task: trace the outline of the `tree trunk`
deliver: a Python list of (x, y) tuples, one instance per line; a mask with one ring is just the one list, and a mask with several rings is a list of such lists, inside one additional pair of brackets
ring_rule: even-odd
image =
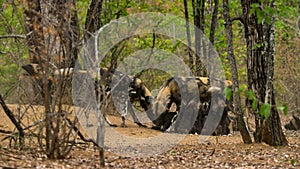
[(210, 34), (210, 35), (209, 39), (212, 45), (214, 45), (214, 41), (215, 31), (217, 24), (218, 20), (218, 16), (216, 15), (218, 15), (219, 1), (220, 0), (214, 0), (214, 7), (211, 21)]
[(102, 8), (103, 0), (91, 0), (89, 5), (86, 18), (85, 29), (86, 31), (84, 33), (85, 40), (86, 40), (96, 31), (101, 27), (100, 22), (101, 24), (101, 19), (100, 17), (102, 13)]
[[(257, 10), (263, 10), (264, 5), (268, 5), (269, 3), (262, 4), (257, 0), (243, 0), (241, 1), (243, 12), (243, 21), (247, 46), (247, 61), (248, 83), (248, 89), (253, 91), (256, 97), (257, 103), (254, 111), (256, 127), (254, 134), (255, 142), (261, 142), (263, 141), (271, 145), (286, 145), (287, 141), (283, 133), (280, 125), (280, 121), (278, 113), (276, 110), (273, 85), (274, 53), (272, 51), (275, 47), (272, 41), (274, 37), (270, 39), (271, 36), (270, 25), (274, 25), (274, 22), (270, 24), (266, 22), (260, 22), (258, 17), (269, 17), (267, 16), (257, 16), (261, 15), (256, 12), (250, 13), (251, 5), (255, 3), (260, 5), (260, 9), (254, 9)], [(270, 116), (266, 119), (264, 115), (261, 114), (261, 108), (265, 103), (271, 106), (270, 112)], [(266, 141), (271, 140), (273, 141)]]
[(195, 65), (192, 66), (195, 67), (196, 72), (194, 73), (197, 75), (201, 74), (198, 71), (198, 69), (199, 65), (197, 65), (199, 62), (199, 58), (201, 55), (200, 47), (201, 45), (201, 40), (200, 23), (200, 13), (199, 6), (198, 2), (199, 0), (192, 0), (193, 12), (194, 17), (195, 33), (195, 48), (196, 58)]
[[(184, 10), (186, 23), (186, 27), (187, 41), (189, 47), (191, 47), (191, 42), (190, 29), (189, 18), (188, 9), (187, 0), (184, 0)], [(189, 64), (190, 68), (192, 68), (193, 70), (194, 61), (191, 49), (189, 48), (188, 47), (189, 60)]]
[(196, 2), (193, 0), (192, 1), (193, 11), (194, 17), (195, 33), (195, 51), (196, 55), (195, 64), (193, 67), (195, 67), (195, 75), (200, 76), (207, 76), (207, 72), (204, 67), (203, 64), (200, 59), (202, 58), (202, 60), (205, 59), (205, 47), (206, 47), (202, 40), (204, 33), (204, 22), (205, 24), (204, 17), (204, 5), (205, 1), (203, 0), (196, 0)]
[(58, 25), (54, 25), (59, 37), (60, 37), (61, 47), (60, 62), (58, 64), (58, 68), (61, 68), (74, 67), (76, 61), (78, 56), (77, 57), (79, 50), (78, 48), (79, 44), (79, 30), (77, 14), (76, 8), (76, 4), (74, 0), (62, 0), (58, 1), (53, 1), (54, 5), (53, 12), (57, 21)]
[(28, 8), (25, 12), (26, 28), (27, 37), (27, 41), (29, 48), (30, 63), (40, 63), (43, 50), (45, 46), (43, 34), (42, 18), (40, 14), (41, 14), (41, 6), (39, 0), (29, 0), (27, 3)]
[(223, 13), (225, 21), (226, 40), (227, 48), (228, 58), (230, 65), (232, 77), (233, 85), (232, 87), (233, 91), (233, 96), (234, 112), (236, 113), (237, 117), (238, 128), (241, 134), (244, 143), (252, 143), (252, 141), (244, 120), (244, 114), (241, 107), (241, 102), (240, 95), (238, 92), (239, 88), (238, 75), (234, 53), (233, 47), (232, 36), (233, 38), (232, 27), (232, 22), (229, 13), (228, 0), (223, 0)]
[(263, 120), (259, 112), (262, 103), (264, 103), (265, 85), (266, 75), (264, 71), (263, 73), (264, 67), (264, 58), (262, 55), (263, 51), (262, 42), (263, 44), (262, 34), (263, 32), (261, 24), (257, 24), (257, 15), (250, 15), (250, 8), (252, 3), (258, 3), (254, 0), (248, 0), (244, 1), (242, 0), (243, 14), (243, 20), (245, 32), (245, 36), (247, 45), (247, 61), (248, 83), (248, 90), (252, 90), (256, 96), (258, 103), (255, 111), (254, 109), (255, 121), (256, 127), (254, 135), (255, 142), (261, 142), (261, 133)]
[[(280, 145), (288, 145), (287, 139), (286, 138), (282, 130), (280, 118), (277, 110), (276, 107), (274, 91), (274, 66), (275, 44), (275, 17), (276, 16), (272, 15), (270, 20), (270, 24), (265, 24), (266, 40), (269, 42), (266, 44), (266, 50), (267, 70), (267, 74), (265, 103), (269, 103), (271, 106), (271, 113), (269, 117), (265, 122), (264, 125), (262, 137), (262, 141), (268, 144), (273, 146)], [(271, 8), (275, 9), (276, 7), (275, 0), (271, 0), (270, 5)]]

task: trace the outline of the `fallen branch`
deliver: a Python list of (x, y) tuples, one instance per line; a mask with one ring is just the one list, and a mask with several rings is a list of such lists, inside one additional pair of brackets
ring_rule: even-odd
[(9, 131), (0, 129), (0, 133), (11, 134), (12, 132), (13, 131)]
[(70, 126), (72, 126), (73, 130), (77, 133), (81, 140), (83, 140), (85, 142), (91, 142), (95, 144), (96, 145), (95, 141), (92, 139), (86, 139), (79, 129), (78, 129), (74, 123), (72, 123), (72, 121), (68, 118), (66, 116), (66, 119)]
[(12, 112), (7, 106), (3, 98), (2, 97), (1, 93), (0, 95), (0, 103), (4, 111), (11, 121), (15, 126), (17, 129), (19, 133), (19, 137), (20, 143), (22, 146), (24, 142), (24, 138), (25, 134), (23, 129), (19, 122), (17, 121), (13, 113)]
[(65, 117), (65, 118), (69, 124), (78, 135), (84, 142), (91, 142), (95, 145), (93, 146), (96, 146), (99, 152), (100, 162), (101, 167), (104, 167), (105, 165), (104, 152), (104, 148), (100, 146), (92, 139), (86, 139), (81, 132), (76, 126), (74, 122), (73, 124), (72, 122), (69, 118)]

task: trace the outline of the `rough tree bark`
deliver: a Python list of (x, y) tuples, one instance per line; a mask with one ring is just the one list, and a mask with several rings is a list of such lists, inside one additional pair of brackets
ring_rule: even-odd
[(102, 13), (102, 9), (103, 1), (101, 0), (91, 0), (89, 5), (86, 18), (85, 29), (84, 36), (86, 41), (95, 31), (96, 31), (101, 27), (100, 22), (101, 24), (101, 19), (100, 17)]
[[(265, 43), (266, 49), (267, 73), (266, 88), (265, 103), (267, 103), (271, 105), (271, 112), (270, 117), (266, 119), (263, 128), (262, 141), (270, 145), (276, 146), (277, 145), (285, 145), (289, 144), (282, 130), (282, 128), (280, 118), (276, 106), (274, 91), (274, 66), (275, 44), (275, 17), (273, 13), (270, 17), (270, 23), (265, 25), (264, 26), (264, 30), (266, 33), (266, 39)], [(269, 2), (269, 6), (274, 9), (276, 8), (276, 0), (272, 0)]]
[[(218, 15), (219, 4), (219, 0), (214, 0), (214, 7), (212, 16), (211, 21), (210, 34), (209, 39), (212, 45), (214, 45), (214, 42), (215, 30), (217, 26), (218, 18), (217, 14)], [(211, 51), (210, 49), (209, 51)]]
[(26, 23), (25, 30), (26, 28), (27, 37), (26, 37), (29, 48), (29, 52), (30, 60), (31, 63), (40, 63), (42, 52), (44, 51), (44, 47), (45, 43), (44, 42), (42, 21), (41, 12), (41, 8), (40, 1), (38, 0), (28, 0), (27, 5), (28, 7), (26, 11), (25, 9), (25, 17)]
[[(29, 0), (27, 3), (27, 9), (24, 11), (25, 15), (25, 24), (26, 22), (25, 28), (27, 35), (26, 37), (27, 43), (29, 50), (29, 59), (30, 63), (34, 63), (39, 64), (42, 68), (42, 64), (46, 61), (41, 57), (45, 55), (45, 50), (44, 33), (43, 29), (41, 5), (39, 0)], [(42, 97), (44, 97), (44, 93), (41, 89), (43, 85), (41, 80), (37, 82), (39, 83), (34, 83), (34, 94), (41, 94)]]
[[(184, 10), (186, 23), (186, 27), (187, 41), (189, 47), (191, 47), (191, 38), (190, 31), (189, 16), (188, 9), (187, 0), (184, 0)], [(193, 52), (189, 49), (191, 48), (188, 48), (189, 60), (189, 64), (190, 68), (194, 69), (193, 68), (194, 64), (194, 61), (192, 53)]]
[[(274, 48), (275, 48), (273, 40), (274, 40), (274, 21), (271, 21), (271, 23), (263, 22), (259, 22), (258, 17), (269, 17), (267, 16), (258, 16), (257, 12), (250, 13), (252, 4), (258, 4), (259, 8), (254, 10), (259, 10), (263, 11), (264, 5), (269, 5), (269, 7), (274, 8), (272, 5), (275, 1), (270, 1), (262, 3), (258, 0), (241, 0), (241, 3), (243, 12), (242, 21), (244, 25), (245, 35), (247, 46), (247, 61), (248, 83), (248, 89), (253, 91), (256, 96), (257, 102), (256, 110), (254, 111), (256, 127), (254, 134), (255, 142), (265, 142), (271, 145), (287, 145), (287, 141), (285, 136), (282, 131), (278, 112), (276, 109), (273, 84), (274, 66)], [(260, 113), (260, 108), (265, 104), (269, 104), (271, 108), (270, 111), (270, 115), (267, 119), (262, 115)]]
[(204, 13), (205, 1), (203, 0), (196, 0), (192, 0), (192, 5), (194, 18), (195, 32), (195, 51), (196, 55), (195, 64), (193, 67), (195, 67), (196, 71), (195, 70), (195, 75), (200, 76), (207, 76), (207, 71), (203, 68), (203, 64), (201, 62), (201, 57), (203, 61), (203, 59), (207, 59), (205, 58), (206, 50), (205, 52), (206, 46), (202, 40), (204, 33), (204, 24), (205, 22), (204, 17)]
[(229, 12), (228, 0), (223, 0), (223, 13), (225, 21), (226, 40), (227, 50), (228, 56), (227, 56), (230, 65), (232, 78), (233, 84), (232, 88), (233, 92), (233, 96), (234, 112), (236, 113), (237, 117), (237, 122), (238, 128), (241, 134), (244, 143), (252, 143), (252, 141), (244, 120), (244, 114), (241, 107), (241, 102), (240, 95), (238, 92), (239, 88), (238, 75), (234, 53), (232, 38), (233, 37), (232, 26), (232, 21), (230, 17)]
[(77, 59), (79, 50), (78, 48), (80, 40), (79, 39), (79, 29), (77, 13), (76, 6), (76, 2), (73, 0), (61, 0), (59, 1), (54, 1), (55, 16), (59, 24), (55, 25), (55, 26), (61, 40), (61, 45), (64, 52), (58, 67), (61, 68), (74, 67)]

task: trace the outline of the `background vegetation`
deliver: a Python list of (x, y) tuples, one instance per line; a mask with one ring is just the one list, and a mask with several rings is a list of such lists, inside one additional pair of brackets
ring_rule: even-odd
[[(275, 84), (277, 99), (279, 104), (287, 104), (291, 113), (299, 112), (300, 98), (299, 75), (300, 69), (298, 65), (299, 61), (299, 31), (298, 27), (299, 5), (297, 0), (293, 0), (287, 1), (281, 0), (277, 1), (276, 38)], [(1, 7), (0, 32), (0, 92), (5, 95), (7, 100), (12, 103), (16, 103), (18, 101), (16, 93), (19, 83), (18, 78), (22, 71), (20, 66), (28, 63), (29, 59), (28, 50), (25, 38), (26, 34), (24, 16), (24, 10), (27, 4), (23, 1), (12, 1), (0, 0)], [(159, 0), (147, 1), (111, 1), (104, 3), (101, 24), (103, 25), (116, 18), (140, 12), (156, 12), (169, 13), (184, 18), (184, 7), (182, 1), (163, 1)], [(234, 48), (239, 74), (240, 83), (245, 85), (247, 76), (246, 65), (246, 52), (245, 41), (243, 38), (243, 31), (241, 23), (235, 21), (233, 25), (234, 41)], [(226, 77), (230, 79), (230, 71), (227, 59), (224, 25), (224, 20), (222, 16), (222, 8), (219, 8), (218, 23), (215, 35), (215, 47), (223, 61), (224, 67), (226, 71)], [(89, 1), (77, 1), (76, 5), (80, 30), (83, 32)], [(205, 4), (205, 32), (208, 38), (213, 6), (212, 0)], [(152, 45), (152, 37), (147, 38), (133, 39), (134, 43), (126, 43), (133, 44), (135, 48), (140, 49), (148, 47)], [(157, 48), (163, 49), (172, 52), (176, 50), (180, 50), (180, 46), (173, 42), (157, 42)], [(242, 12), (239, 0), (230, 0), (231, 16), (239, 16)], [(189, 0), (188, 5), (190, 22), (193, 23), (192, 18), (192, 4)], [(123, 51), (122, 55), (126, 56), (131, 51)], [(125, 50), (135, 50), (131, 48), (125, 47)]]
[[(295, 0), (277, 0), (275, 10), (266, 5), (261, 11), (263, 4), (268, 1), (260, 0), (251, 5), (251, 9), (250, 13), (256, 15), (258, 24), (269, 23), (272, 14), (276, 16), (275, 25), (275, 88), (276, 101), (278, 105), (287, 105), (289, 114), (300, 115), (300, 66), (298, 65), (300, 60), (300, 50), (299, 46), (300, 42), (299, 14), (300, 6), (299, 1)], [(96, 26), (99, 28), (115, 19), (132, 14), (143, 12), (157, 12), (173, 14), (182, 18), (189, 18), (189, 22), (199, 26), (206, 36), (212, 39), (214, 46), (218, 52), (223, 64), (227, 79), (231, 79), (231, 70), (229, 65), (225, 32), (225, 19), (223, 15), (222, 1), (214, 0), (201, 0), (183, 1), (175, 0), (167, 1), (159, 0), (145, 1), (116, 0), (108, 1), (100, 1), (102, 6)], [(35, 1), (25, 1), (21, 0), (15, 1), (0, 0), (0, 93), (8, 103), (19, 104), (25, 103), (30, 96), (26, 95), (27, 89), (21, 75), (25, 72), (21, 68), (22, 65), (26, 65), (32, 61), (31, 52), (36, 46), (27, 42), (32, 33), (28, 29), (27, 21), (29, 14), (25, 12), (31, 8), (28, 2), (37, 2)], [(111, 50), (102, 64), (109, 67), (115, 67), (115, 60), (120, 61), (135, 51), (153, 47), (153, 40), (155, 37), (155, 47), (161, 49), (183, 56), (183, 60), (189, 65), (190, 59), (188, 53), (188, 49), (177, 41), (162, 36), (151, 34), (146, 35), (134, 36), (120, 43)], [(243, 24), (237, 17), (242, 16), (243, 14), (241, 3), (245, 1), (231, 0), (229, 3), (230, 11), (230, 15), (234, 20), (233, 25), (233, 44), (239, 76), (238, 77), (241, 86), (246, 88), (247, 84), (247, 49)], [(74, 45), (80, 49), (90, 29), (87, 25), (89, 19), (95, 19), (89, 15), (90, 3), (95, 1), (71, 1), (75, 4), (67, 9), (71, 11), (76, 11), (77, 23), (74, 30), (78, 31), (78, 44)], [(159, 71), (150, 71), (140, 76), (144, 79), (146, 85), (151, 89), (157, 88), (162, 84), (160, 83), (170, 76)], [(55, 9), (53, 13), (49, 12), (50, 16), (44, 16), (46, 21), (42, 27), (45, 34), (52, 34), (57, 27), (60, 28), (59, 24), (63, 24), (63, 22), (51, 22), (54, 21), (61, 21), (59, 17), (55, 19), (52, 19), (63, 12)], [(195, 64), (191, 66), (196, 75), (205, 75), (196, 59)], [(211, 34), (214, 21), (216, 21), (215, 32)], [(48, 6), (42, 9), (51, 9), (52, 6)], [(53, 58), (50, 58), (55, 62), (60, 59)], [(202, 19), (199, 24), (197, 21), (198, 17)], [(60, 36), (65, 33), (57, 31)], [(58, 64), (57, 67), (63, 67), (64, 65)], [(37, 26), (42, 25), (33, 25), (33, 30)], [(61, 9), (68, 8), (64, 5)], [(153, 80), (153, 76), (159, 77)], [(64, 42), (59, 41), (62, 46)], [(22, 119), (20, 113), (18, 118)], [(215, 7), (218, 2), (219, 7)], [(55, 43), (51, 44), (55, 47)]]

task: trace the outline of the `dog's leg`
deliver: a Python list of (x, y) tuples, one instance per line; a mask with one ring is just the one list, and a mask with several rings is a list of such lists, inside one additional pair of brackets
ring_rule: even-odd
[(126, 117), (128, 109), (128, 102), (127, 99), (126, 101), (124, 97), (124, 104), (125, 102), (124, 107), (122, 111), (122, 120), (121, 127), (127, 127), (126, 122), (125, 124), (126, 118)]

